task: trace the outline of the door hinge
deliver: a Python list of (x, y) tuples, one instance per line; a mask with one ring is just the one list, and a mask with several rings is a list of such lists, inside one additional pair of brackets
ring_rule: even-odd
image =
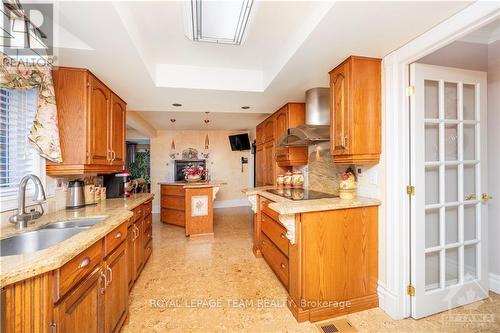
[(406, 94), (407, 96), (411, 96), (414, 95), (415, 91), (415, 88), (412, 84), (410, 87), (409, 85), (406, 89)]
[(411, 185), (409, 185), (406, 187), (406, 191), (409, 196), (414, 196), (415, 194), (415, 187)]
[(411, 284), (410, 283), (407, 287), (407, 294), (410, 296), (415, 296), (415, 287)]

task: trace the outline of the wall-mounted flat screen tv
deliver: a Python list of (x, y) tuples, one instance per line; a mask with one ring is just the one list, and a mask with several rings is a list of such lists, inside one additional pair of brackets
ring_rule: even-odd
[(242, 134), (234, 135), (229, 136), (229, 139), (232, 151), (240, 151), (249, 150), (251, 149), (249, 137), (247, 133)]

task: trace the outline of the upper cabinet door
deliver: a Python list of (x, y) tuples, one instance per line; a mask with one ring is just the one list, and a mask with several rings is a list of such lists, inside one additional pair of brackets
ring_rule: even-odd
[(380, 121), (381, 59), (352, 56), (330, 72), (330, 83), (331, 133), (330, 145), (333, 158), (336, 164), (371, 164), (378, 163), (380, 155), (380, 129), (381, 125)]
[(265, 142), (267, 142), (275, 139), (275, 126), (274, 117), (272, 116), (265, 121), (264, 126), (264, 133), (265, 131), (264, 138)]
[(288, 128), (288, 109), (286, 106), (281, 109), (275, 114), (275, 121), (276, 135), (276, 139), (279, 140), (280, 136), (287, 132)]
[(111, 94), (111, 108), (110, 119), (111, 123), (109, 136), (110, 138), (110, 151), (112, 163), (114, 165), (125, 165), (125, 132), (126, 110), (126, 103), (114, 94)]
[(89, 94), (90, 98), (89, 113), (89, 150), (88, 163), (93, 164), (108, 164), (110, 160), (110, 155), (108, 139), (108, 133), (110, 117), (109, 116), (110, 92), (108, 88), (93, 76), (89, 75)]
[(331, 107), (330, 105), (331, 119), (331, 142), (330, 146), (332, 155), (346, 154), (349, 144), (349, 139), (348, 132), (349, 122), (348, 77), (348, 63), (344, 63), (336, 68), (331, 74), (330, 91)]

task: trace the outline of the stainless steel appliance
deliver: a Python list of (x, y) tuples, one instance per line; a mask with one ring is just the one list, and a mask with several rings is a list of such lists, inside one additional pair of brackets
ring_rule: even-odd
[[(185, 176), (183, 172), (184, 168), (185, 168), (189, 165), (193, 165), (195, 167), (202, 166), (206, 171), (206, 160), (175, 160), (174, 165), (174, 180), (177, 181), (185, 181)], [(206, 177), (205, 176), (200, 179), (205, 181)]]
[(66, 200), (66, 208), (79, 208), (85, 206), (85, 196), (84, 192), (85, 185), (83, 180), (75, 180), (69, 182)]
[(291, 200), (310, 200), (326, 198), (335, 198), (339, 197), (338, 195), (301, 188), (293, 188), (281, 187), (276, 189), (266, 190), (268, 192), (280, 196), (284, 197)]
[(305, 112), (306, 121), (304, 125), (300, 125), (295, 128), (288, 129), (278, 140), (280, 146), (306, 146), (328, 141), (330, 137), (330, 118), (329, 95), (329, 88), (313, 88), (306, 91), (305, 96), (306, 101)]
[(106, 188), (107, 198), (120, 198), (129, 197), (131, 193), (130, 192), (132, 187), (130, 174), (127, 172), (122, 172), (103, 176), (103, 184)]

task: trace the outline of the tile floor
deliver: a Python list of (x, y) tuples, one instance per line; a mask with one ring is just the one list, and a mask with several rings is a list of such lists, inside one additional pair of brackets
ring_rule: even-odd
[[(121, 332), (314, 332), (319, 332), (315, 323), (297, 323), (286, 306), (286, 292), (263, 259), (256, 259), (251, 251), (252, 239), (252, 213), (250, 208), (215, 209), (215, 240), (211, 242), (197, 242), (186, 239), (182, 228), (160, 224), (158, 214), (154, 214), (153, 253), (131, 293), (129, 319)], [(490, 293), (491, 299), (419, 320), (408, 319), (395, 321), (378, 308), (348, 315), (347, 319), (361, 332), (500, 332), (500, 295)], [(468, 316), (454, 317), (457, 321), (450, 321), (448, 314), (464, 314)], [(465, 323), (457, 320), (465, 318), (470, 321)]]

